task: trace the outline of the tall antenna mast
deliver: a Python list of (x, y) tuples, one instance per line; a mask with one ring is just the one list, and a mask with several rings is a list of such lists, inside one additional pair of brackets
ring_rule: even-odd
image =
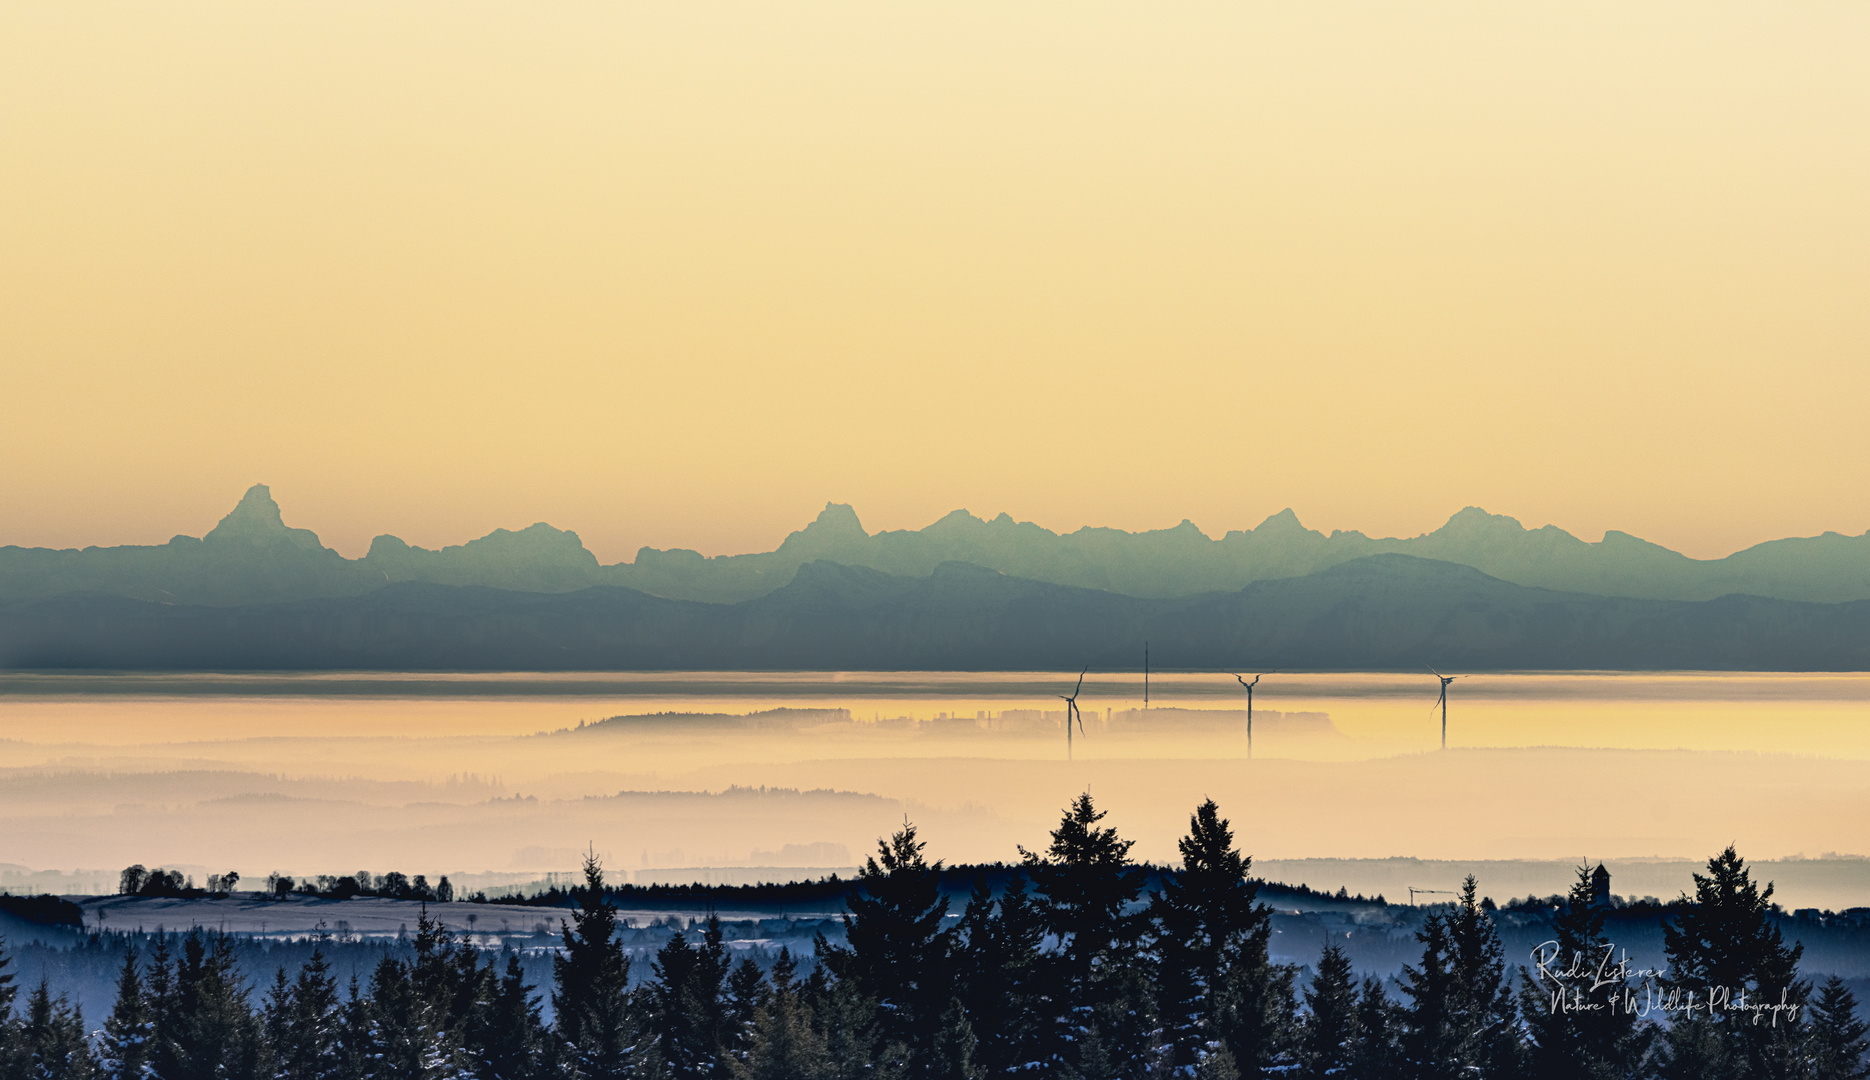
[(1144, 679), (1144, 706), (1147, 710), (1149, 702), (1149, 652), (1148, 643), (1146, 639), (1145, 646)]

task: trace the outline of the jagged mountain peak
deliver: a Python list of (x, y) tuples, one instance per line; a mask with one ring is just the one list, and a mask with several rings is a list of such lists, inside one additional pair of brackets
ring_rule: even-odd
[(263, 528), (284, 529), (282, 512), (266, 484), (253, 484), (243, 495), (236, 505), (221, 521), (214, 532), (225, 530), (240, 531)]
[(788, 542), (803, 537), (809, 537), (815, 540), (860, 540), (868, 537), (853, 507), (849, 504), (827, 502), (826, 506), (808, 526), (788, 538)]
[(485, 536), (469, 542), (467, 546), (514, 546), (537, 549), (572, 549), (583, 550), (582, 541), (575, 531), (559, 529), (545, 522), (538, 522), (518, 530), (497, 528)]
[(928, 526), (925, 531), (952, 531), (986, 525), (984, 521), (966, 509), (957, 509), (950, 512)]
[(322, 548), (314, 532), (285, 526), (281, 509), (266, 484), (255, 484), (247, 490), (234, 508), (204, 537), (204, 541), (217, 544), (237, 543), (270, 544), (283, 540), (305, 548)]
[[(641, 549), (635, 562), (601, 565), (576, 534), (542, 522), (431, 551), (386, 535), (375, 538), (366, 557), (350, 560), (322, 546), (313, 532), (288, 526), (267, 484), (255, 484), (205, 538), (179, 537), (159, 549), (51, 550), (0, 548), (0, 601), (90, 593), (219, 604), (362, 594), (387, 583), (413, 581), (551, 592), (618, 584), (667, 598), (730, 603), (765, 595), (793, 579), (801, 564), (822, 560), (910, 579), (928, 578), (942, 563), (959, 562), (1026, 579), (1141, 597), (1190, 596), (1308, 574), (1364, 556), (1394, 552), (1458, 563), (1514, 584), (1602, 595), (1697, 601), (1737, 593), (1818, 602), (1870, 599), (1870, 533), (1769, 541), (1723, 559), (1696, 560), (1614, 529), (1590, 544), (1551, 524), (1527, 530), (1518, 520), (1469, 505), (1438, 529), (1413, 537), (1370, 537), (1352, 530), (1325, 534), (1305, 527), (1290, 507), (1268, 517), (1255, 528), (1210, 539), (1191, 521), (1143, 532), (1089, 526), (1063, 535), (1003, 512), (984, 519), (959, 509), (925, 527), (868, 534), (851, 505), (832, 502), (775, 550), (709, 558), (688, 550)], [(830, 573), (822, 569), (805, 575), (805, 585)]]
[(1288, 507), (1264, 519), (1258, 526), (1251, 530), (1256, 536), (1269, 537), (1299, 536), (1314, 533), (1303, 525), (1293, 509)]
[(1478, 506), (1468, 506), (1451, 516), (1437, 532), (1450, 536), (1515, 534), (1527, 531), (1517, 519), (1504, 515), (1493, 514)]

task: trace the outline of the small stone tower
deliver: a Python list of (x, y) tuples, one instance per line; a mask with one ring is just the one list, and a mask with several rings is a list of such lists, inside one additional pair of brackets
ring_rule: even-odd
[(1603, 908), (1610, 906), (1610, 884), (1611, 876), (1601, 861), (1591, 875), (1592, 891), (1591, 904), (1593, 908)]

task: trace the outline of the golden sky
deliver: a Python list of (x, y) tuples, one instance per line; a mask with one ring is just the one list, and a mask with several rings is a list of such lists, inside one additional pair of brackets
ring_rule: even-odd
[(1752, 3), (704, 3), (8, 4), (0, 7), (0, 544), (155, 542), (208, 528), (250, 482), (270, 483), (289, 520), (355, 556), (380, 531), (432, 546), (542, 519), (576, 531), (608, 562), (648, 544), (725, 552), (767, 548), (830, 500), (854, 503), (870, 528), (918, 527), (957, 507), (1073, 527), (1166, 527), (1188, 516), (1215, 535), (1291, 505), (1311, 526), (1413, 535), (1470, 503), (1593, 538), (1615, 527), (1703, 556), (1777, 536), (1870, 529), (1870, 4)]

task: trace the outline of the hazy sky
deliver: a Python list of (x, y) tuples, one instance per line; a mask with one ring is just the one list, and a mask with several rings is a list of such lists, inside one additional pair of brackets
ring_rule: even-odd
[(207, 529), (252, 481), (270, 482), (292, 522), (355, 555), (380, 531), (432, 546), (542, 519), (576, 530), (608, 562), (647, 544), (720, 552), (767, 548), (831, 499), (855, 503), (869, 527), (917, 527), (956, 507), (1074, 526), (1164, 527), (1188, 516), (1216, 535), (1290, 505), (1312, 526), (1413, 535), (1469, 503), (1594, 538), (1615, 527), (1703, 556), (1779, 535), (1870, 529), (1870, 6), (1859, 3), (1034, 3), (383, 3), (0, 6), (0, 543), (147, 543)]

